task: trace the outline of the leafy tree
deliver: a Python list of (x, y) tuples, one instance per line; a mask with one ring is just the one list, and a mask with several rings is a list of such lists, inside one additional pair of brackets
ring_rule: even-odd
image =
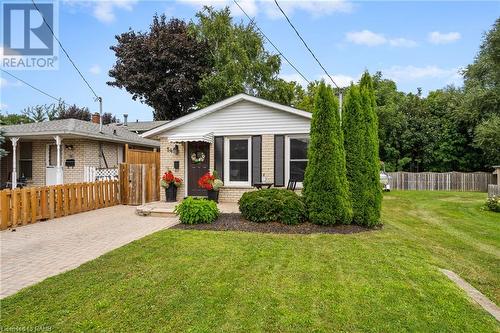
[(294, 86), (289, 84), (278, 78), (281, 62), (278, 55), (273, 55), (265, 50), (263, 38), (253, 22), (246, 25), (242, 23), (234, 24), (228, 7), (217, 11), (211, 7), (204, 7), (204, 9), (196, 14), (197, 22), (191, 24), (192, 30), (199, 41), (208, 45), (210, 61), (212, 65), (210, 72), (204, 74), (199, 82), (203, 95), (197, 107), (204, 107), (239, 93), (244, 93), (254, 96), (262, 97), (279, 102), (288, 104), (293, 100)]
[(323, 81), (319, 85), (315, 100), (315, 107), (311, 121), (310, 140), (308, 155), (308, 163), (305, 174), (303, 193), (308, 211), (309, 219), (313, 223), (327, 225), (339, 223), (347, 224), (351, 222), (353, 213), (349, 195), (348, 182), (347, 183), (343, 134), (340, 125), (339, 109), (337, 99)]
[(33, 122), (29, 119), (29, 118), (24, 115), (14, 114), (8, 114), (4, 115), (0, 114), (0, 125), (9, 125), (24, 124)]
[(485, 160), (488, 166), (500, 165), (500, 115), (494, 115), (489, 118), (485, 120), (481, 123), (475, 128), (475, 146), (479, 148), (483, 151)]
[(117, 60), (109, 74), (114, 80), (106, 83), (112, 86), (124, 88), (131, 94), (134, 100), (138, 100), (154, 108), (153, 115), (155, 120), (170, 120), (184, 115), (192, 111), (194, 106), (203, 95), (199, 85), (200, 77), (211, 70), (208, 52), (207, 43), (196, 39), (188, 30), (188, 26), (184, 21), (177, 19), (166, 20), (165, 15), (155, 15), (148, 32), (136, 32), (131, 30), (115, 37), (118, 44), (110, 47), (115, 53)]
[(107, 125), (113, 123), (117, 123), (119, 122), (117, 118), (113, 114), (106, 112), (102, 114), (102, 121), (103, 125)]
[(362, 139), (360, 144), (362, 159), (361, 163), (363, 176), (362, 182), (354, 185), (362, 187), (357, 192), (363, 196), (355, 199), (362, 199), (362, 203), (357, 205), (359, 210), (355, 212), (356, 216), (356, 222), (364, 225), (371, 226), (380, 223), (380, 216), (382, 197), (380, 182), (380, 164), (378, 148), (379, 148), (378, 135), (378, 122), (376, 112), (376, 100), (372, 80), (368, 72), (364, 72), (360, 81), (360, 97), (361, 105)]
[(64, 108), (60, 109), (56, 117), (56, 119), (77, 119), (86, 121), (90, 121), (91, 119), (91, 113), (87, 107), (79, 107), (75, 105), (73, 105), (66, 108)]
[(28, 107), (21, 111), (21, 113), (27, 117), (33, 122), (42, 122), (46, 120), (46, 112), (45, 107), (46, 109), (47, 105), (37, 105), (32, 107)]

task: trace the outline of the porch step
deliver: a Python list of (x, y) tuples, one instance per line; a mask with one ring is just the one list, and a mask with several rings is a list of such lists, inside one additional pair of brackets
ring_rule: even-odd
[[(140, 216), (166, 217), (170, 217), (175, 216), (174, 210), (176, 205), (177, 205), (181, 202), (151, 202), (141, 206), (137, 206), (136, 210), (136, 214)], [(221, 213), (239, 213), (239, 211), (237, 203), (219, 203), (218, 207)]]
[(136, 214), (140, 216), (164, 217), (170, 217), (175, 215), (174, 210), (176, 203), (154, 202), (143, 205), (136, 207)]

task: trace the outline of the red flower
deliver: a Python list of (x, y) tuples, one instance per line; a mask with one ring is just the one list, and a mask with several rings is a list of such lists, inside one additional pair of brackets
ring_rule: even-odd
[(167, 187), (171, 184), (176, 184), (174, 185), (178, 187), (182, 183), (182, 179), (178, 177), (175, 177), (171, 170), (165, 172), (162, 177), (162, 183), (165, 184), (161, 186)]
[(198, 186), (204, 189), (208, 190), (212, 190), (213, 188), (213, 183), (215, 179), (216, 179), (214, 175), (213, 175), (209, 172), (208, 172), (198, 179)]

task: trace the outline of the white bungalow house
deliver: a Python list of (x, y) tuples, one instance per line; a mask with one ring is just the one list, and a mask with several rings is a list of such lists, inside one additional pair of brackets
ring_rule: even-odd
[(135, 148), (148, 150), (159, 149), (159, 142), (146, 139), (126, 129), (110, 125), (99, 127), (99, 117), (97, 113), (97, 120), (95, 114), (92, 122), (73, 119), (56, 120), (36, 123), (0, 126), (0, 130), (7, 139), (2, 148), (8, 151), (8, 155), (0, 159), (0, 187), (15, 187), (20, 184), (24, 186), (37, 186), (75, 183), (95, 180), (88, 178), (86, 171), (90, 168), (96, 169), (104, 174), (113, 172), (117, 174), (117, 165), (124, 161), (124, 151), (126, 144), (131, 148)]
[(309, 140), (311, 113), (244, 94), (239, 94), (167, 123), (142, 134), (144, 138), (160, 140), (160, 165), (162, 172), (170, 170), (178, 177), (183, 178), (184, 184), (178, 191), (178, 200), (187, 195), (194, 196), (206, 196), (206, 191), (198, 187), (198, 179), (209, 170), (216, 170), (224, 183), (219, 195), (219, 201), (236, 202), (244, 192), (254, 189), (255, 185), (270, 184), (275, 187), (286, 187), (289, 180), (297, 181), (300, 186), (307, 163), (307, 151)]

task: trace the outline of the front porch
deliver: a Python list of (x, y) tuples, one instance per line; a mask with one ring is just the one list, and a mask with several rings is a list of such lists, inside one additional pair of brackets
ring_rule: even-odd
[[(158, 201), (149, 203), (136, 207), (136, 214), (141, 216), (166, 217), (175, 215), (174, 210), (176, 205), (180, 204), (180, 202), (164, 202)], [(217, 204), (219, 211), (223, 214), (228, 214), (239, 213), (239, 208), (237, 202), (221, 202)]]

